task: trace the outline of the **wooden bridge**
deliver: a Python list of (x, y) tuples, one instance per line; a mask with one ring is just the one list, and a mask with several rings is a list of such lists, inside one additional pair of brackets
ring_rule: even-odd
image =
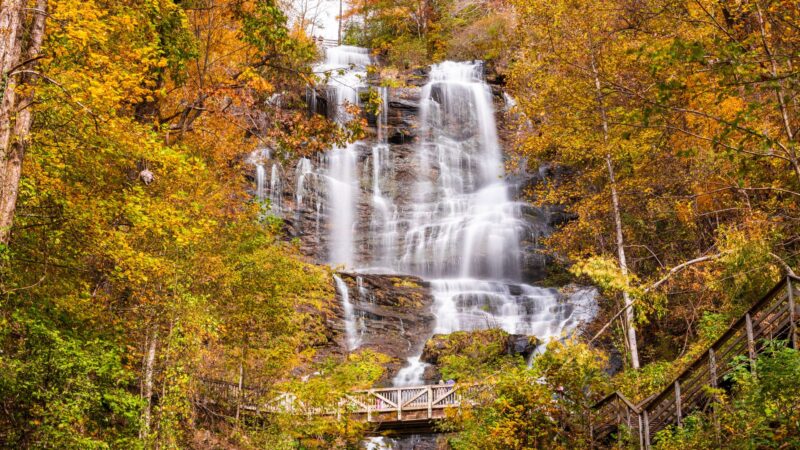
[(465, 396), (476, 394), (478, 386), (472, 385), (461, 386), (450, 384), (443, 384), (403, 387), (379, 388), (349, 392), (331, 405), (321, 406), (308, 404), (300, 400), (296, 395), (289, 393), (279, 394), (266, 402), (262, 399), (271, 397), (256, 389), (239, 386), (233, 383), (207, 380), (203, 383), (205, 391), (202, 398), (217, 405), (231, 405), (230, 409), (237, 409), (240, 413), (251, 414), (278, 413), (300, 415), (323, 415), (340, 417), (345, 414), (353, 419), (374, 423), (373, 431), (377, 432), (389, 430), (399, 433), (409, 433), (431, 431), (434, 421), (445, 417), (445, 409), (456, 408), (466, 401)]
[(730, 373), (743, 355), (747, 359), (749, 369), (755, 374), (757, 370), (756, 358), (766, 347), (765, 340), (785, 340), (793, 349), (798, 349), (798, 335), (797, 330), (800, 320), (800, 311), (796, 302), (800, 278), (789, 275), (753, 306), (738, 320), (699, 358), (662, 391), (635, 405), (619, 392), (612, 393), (594, 406), (596, 413), (592, 431), (595, 442), (601, 447), (621, 438), (625, 427), (641, 448), (650, 449), (652, 440), (657, 432), (671, 425), (680, 426), (684, 417), (694, 411), (708, 409), (714, 400), (707, 392), (706, 387), (724, 387), (724, 377)]

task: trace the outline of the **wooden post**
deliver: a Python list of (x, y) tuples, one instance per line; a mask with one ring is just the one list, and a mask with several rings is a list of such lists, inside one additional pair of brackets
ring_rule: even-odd
[(713, 348), (710, 348), (708, 353), (709, 363), (710, 379), (710, 383), (711, 387), (716, 388), (717, 386), (717, 372), (715, 354)]
[(432, 412), (433, 396), (433, 392), (431, 386), (426, 386), (427, 392), (427, 405), (428, 419), (432, 419)]
[(650, 440), (649, 419), (648, 413), (646, 409), (643, 409), (642, 414), (643, 414), (644, 432), (644, 446), (645, 450), (650, 450), (651, 446)]
[(790, 344), (793, 349), (798, 349), (797, 334), (797, 328), (796, 307), (794, 297), (792, 278), (787, 276), (788, 302), (789, 309), (790, 331)]
[[(717, 388), (717, 371), (715, 353), (711, 347), (708, 354), (709, 360), (710, 380), (711, 388)], [(720, 442), (720, 426), (718, 416), (716, 412), (716, 405), (712, 397), (712, 414), (718, 445)]]
[(751, 314), (747, 313), (745, 317), (745, 321), (747, 337), (747, 342), (748, 354), (750, 365), (750, 370), (752, 375), (756, 375), (756, 358), (754, 336)]
[(402, 394), (401, 389), (397, 389), (397, 419), (398, 421), (402, 420)]
[(638, 414), (637, 416), (638, 420), (638, 427), (639, 447), (640, 449), (645, 447), (645, 445), (643, 433), (643, 423), (642, 414)]
[(681, 390), (680, 383), (677, 379), (674, 383), (675, 397), (676, 409), (677, 423), (679, 427), (682, 425), (682, 413), (681, 394)]

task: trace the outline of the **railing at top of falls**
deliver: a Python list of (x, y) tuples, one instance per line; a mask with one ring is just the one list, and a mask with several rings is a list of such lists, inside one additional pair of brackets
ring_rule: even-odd
[(394, 422), (435, 419), (444, 417), (444, 409), (452, 407), (457, 407), (467, 401), (465, 397), (477, 393), (479, 385), (471, 385), (439, 384), (405, 387), (377, 388), (350, 392), (328, 405), (314, 405), (301, 401), (296, 395), (289, 393), (280, 393), (271, 397), (261, 390), (254, 388), (240, 387), (236, 384), (222, 381), (206, 380), (203, 384), (205, 392), (201, 394), (206, 402), (223, 403), (229, 405), (239, 405), (239, 410), (254, 413), (280, 413), (304, 415), (332, 415), (339, 416), (346, 414), (369, 421)]
[(320, 48), (327, 48), (336, 47), (340, 45), (338, 39), (334, 39), (324, 38), (322, 36), (314, 37), (314, 40)]
[(649, 449), (653, 438), (657, 432), (671, 425), (681, 425), (683, 418), (690, 412), (705, 408), (715, 400), (706, 388), (724, 386), (726, 376), (731, 373), (742, 356), (746, 357), (748, 367), (754, 374), (757, 370), (756, 357), (767, 348), (766, 341), (775, 339), (784, 340), (794, 349), (799, 349), (797, 329), (800, 321), (800, 311), (796, 302), (800, 278), (789, 275), (757, 302), (724, 333), (709, 349), (662, 391), (635, 405), (619, 392), (612, 393), (596, 404), (593, 432), (596, 441), (608, 440), (616, 431), (618, 439), (622, 437), (621, 427), (627, 428), (631, 436), (637, 438), (640, 448)]

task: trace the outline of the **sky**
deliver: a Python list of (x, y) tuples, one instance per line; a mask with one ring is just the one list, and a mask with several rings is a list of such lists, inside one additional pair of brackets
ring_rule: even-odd
[[(339, 10), (339, 0), (324, 0), (322, 5), (323, 11), (320, 16), (321, 20), (320, 21), (324, 28), (322, 33), (318, 32), (314, 34), (321, 35), (326, 39), (338, 39), (338, 23), (337, 18)], [(346, 8), (346, 4), (343, 6)]]

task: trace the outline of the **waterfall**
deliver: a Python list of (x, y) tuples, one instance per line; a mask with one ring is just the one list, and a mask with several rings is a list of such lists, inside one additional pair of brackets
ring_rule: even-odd
[(255, 179), (256, 183), (255, 196), (258, 200), (263, 200), (267, 198), (267, 180), (266, 175), (265, 162), (269, 160), (271, 156), (270, 150), (266, 148), (261, 148), (253, 151), (248, 157), (246, 161), (254, 166), (255, 166)]
[[(326, 191), (327, 210), (329, 215), (329, 237), (328, 262), (332, 265), (343, 265), (348, 268), (355, 265), (354, 238), (356, 223), (356, 207), (359, 196), (359, 174), (357, 166), (357, 142), (343, 147), (336, 147), (325, 155), (327, 184)], [(351, 118), (347, 110), (347, 105), (359, 105), (359, 90), (365, 86), (366, 67), (371, 63), (367, 49), (349, 46), (341, 46), (326, 49), (325, 62), (318, 67), (317, 71), (329, 72), (328, 90), (329, 98), (334, 98), (332, 115), (338, 123), (344, 124)]]
[(425, 369), (430, 365), (420, 360), (421, 355), (416, 355), (408, 358), (407, 365), (399, 370), (393, 380), (393, 385), (398, 387), (407, 386), (413, 386), (422, 384), (424, 382), (423, 378)]
[(296, 187), (295, 192), (296, 210), (299, 211), (303, 209), (303, 201), (305, 193), (305, 181), (307, 176), (313, 173), (313, 168), (309, 159), (304, 157), (299, 160), (295, 170), (296, 178)]
[[(522, 251), (519, 242), (530, 232), (521, 212), (521, 204), (513, 200), (510, 194), (512, 187), (505, 179), (501, 148), (498, 139), (490, 88), (483, 80), (481, 63), (445, 62), (432, 67), (429, 80), (422, 90), (420, 109), (420, 141), (417, 145), (416, 155), (419, 171), (414, 190), (414, 199), (403, 219), (407, 224), (397, 270), (415, 274), (429, 280), (434, 300), (433, 311), (436, 318), (435, 333), (492, 328), (500, 328), (510, 333), (534, 335), (544, 341), (559, 337), (577, 324), (572, 302), (558, 302), (558, 291), (527, 285), (522, 282)], [(395, 385), (422, 384), (425, 365), (415, 353), (394, 379)]]
[(335, 148), (324, 155), (327, 168), (327, 199), (326, 210), (328, 214), (329, 226), (329, 251), (328, 260), (333, 265), (343, 265), (348, 268), (354, 267), (354, 236), (356, 221), (356, 207), (359, 193), (357, 169), (356, 165), (357, 157), (356, 152), (351, 145), (344, 148)]
[(385, 270), (391, 267), (395, 259), (395, 243), (397, 239), (397, 208), (390, 197), (384, 195), (381, 184), (387, 180), (391, 171), (390, 160), (391, 154), (389, 144), (380, 143), (373, 146), (371, 151), (372, 175), (372, 201), (373, 209), (371, 214), (370, 229), (372, 264)]
[(282, 208), (283, 186), (280, 171), (281, 169), (279, 163), (273, 163), (271, 168), (270, 185), (270, 193), (269, 197), (270, 201), (270, 209), (273, 214), (280, 215)]
[(386, 134), (385, 129), (387, 125), (388, 121), (388, 87), (382, 86), (377, 88), (381, 103), (380, 110), (376, 118), (377, 139), (381, 143), (386, 143)]
[(345, 328), (345, 333), (346, 343), (348, 351), (351, 351), (359, 347), (360, 343), (360, 334), (358, 330), (358, 318), (357, 318), (352, 304), (350, 300), (349, 290), (347, 285), (339, 275), (333, 275), (335, 282), (337, 291), (341, 298), (344, 312)]
[(264, 199), (266, 195), (266, 175), (264, 166), (260, 163), (256, 163), (256, 198), (260, 200)]
[[(523, 275), (525, 251), (521, 242), (534, 242), (545, 225), (532, 223), (523, 216), (524, 204), (513, 199), (518, 187), (506, 178), (502, 149), (499, 141), (491, 88), (484, 82), (482, 62), (445, 62), (432, 66), (428, 81), (421, 90), (416, 143), (403, 149), (403, 177), (397, 175), (395, 148), (387, 141), (388, 88), (377, 88), (383, 106), (376, 118), (377, 139), (331, 149), (323, 157), (316, 173), (325, 191), (317, 204), (317, 237), (324, 236), (328, 264), (359, 272), (412, 274), (427, 280), (434, 300), (435, 333), (494, 328), (517, 334), (534, 335), (543, 341), (563, 336), (588, 317), (586, 311), (594, 301), (592, 290), (587, 302), (578, 297), (564, 301), (556, 290), (526, 284)], [(316, 70), (330, 71), (327, 87), (329, 115), (342, 125), (350, 118), (345, 106), (359, 103), (359, 91), (365, 89), (366, 67), (371, 63), (367, 49), (342, 46), (327, 49), (325, 61)], [(352, 303), (346, 284), (336, 275), (336, 286), (343, 303), (348, 350), (359, 347), (364, 313)], [(417, 348), (393, 380), (395, 386), (422, 384), (427, 365), (420, 360), (422, 348)], [(305, 159), (297, 165), (297, 208), (302, 206), (304, 178), (313, 170)], [(356, 279), (358, 304), (372, 301), (360, 277)], [(514, 100), (506, 97), (507, 107)]]
[(519, 205), (509, 199), (508, 187), (503, 179), (503, 163), (497, 136), (490, 89), (480, 78), (480, 64), (446, 62), (432, 67), (429, 83), (423, 88), (420, 108), (421, 140), (417, 150), (421, 176), (415, 187), (415, 201), (410, 212), (410, 226), (405, 237), (405, 251), (401, 259), (404, 270), (428, 277), (490, 277), (496, 279), (519, 279), (521, 254), (519, 243), (525, 224), (521, 218)]

